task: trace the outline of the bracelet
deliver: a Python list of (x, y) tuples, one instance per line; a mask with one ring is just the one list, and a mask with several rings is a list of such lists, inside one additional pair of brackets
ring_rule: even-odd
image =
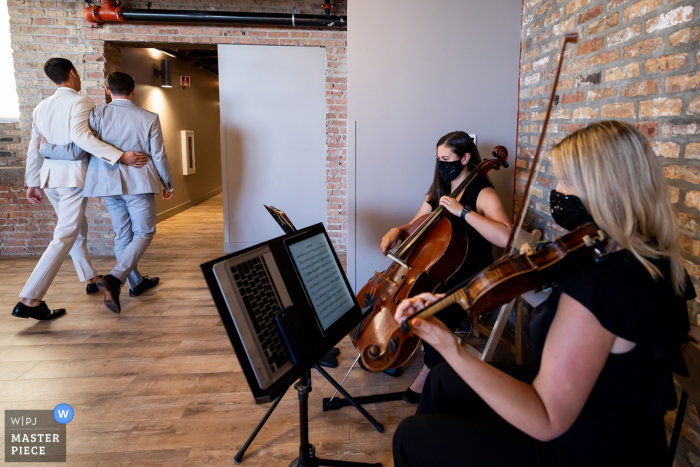
[(464, 205), (460, 217), (465, 220), (466, 220), (466, 214), (471, 211), (471, 208), (466, 205)]

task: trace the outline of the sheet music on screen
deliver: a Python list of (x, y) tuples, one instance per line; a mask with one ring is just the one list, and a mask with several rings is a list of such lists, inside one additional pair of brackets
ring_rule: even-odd
[(325, 331), (353, 307), (353, 299), (331, 250), (331, 247), (324, 234), (319, 234), (289, 246), (289, 249), (319, 320)]

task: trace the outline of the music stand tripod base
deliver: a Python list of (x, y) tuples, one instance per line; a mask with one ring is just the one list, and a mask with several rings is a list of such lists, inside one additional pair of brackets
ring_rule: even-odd
[[(315, 467), (319, 466), (342, 467), (382, 467), (382, 463), (366, 463), (324, 459), (315, 456), (315, 446), (309, 443), (308, 434), (308, 397), (312, 389), (311, 384), (310, 371), (307, 371), (294, 386), (298, 393), (299, 403), (300, 427), (300, 440), (299, 457), (290, 463), (290, 467)], [(318, 365), (315, 369), (319, 370)]]

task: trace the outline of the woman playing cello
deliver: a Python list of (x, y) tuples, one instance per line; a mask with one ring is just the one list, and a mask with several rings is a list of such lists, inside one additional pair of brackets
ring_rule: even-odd
[[(686, 300), (696, 297), (684, 268), (678, 244), (678, 227), (663, 175), (648, 140), (629, 124), (612, 121), (595, 123), (565, 138), (552, 151), (552, 169), (559, 182), (549, 197), (553, 219), (568, 231), (594, 220), (610, 239), (600, 260), (579, 270), (546, 293), (529, 293), (524, 297), (536, 307), (530, 328), (538, 370), (536, 374), (519, 367), (496, 367), (471, 356), (454, 342), (449, 329), (436, 319), (412, 320), (413, 332), (440, 352), (446, 361), (435, 367), (429, 376), (416, 415), (401, 423), (394, 437), (394, 457), (396, 466), (505, 465), (532, 466), (584, 466), (665, 465), (667, 453), (663, 414), (676, 403), (671, 373), (681, 359), (678, 348), (687, 338), (689, 327)], [(400, 321), (440, 297), (423, 293), (401, 303), (395, 317)]]
[[(381, 249), (384, 254), (396, 245), (398, 241), (416, 219), (431, 212), (441, 205), (454, 216), (453, 228), (466, 234), (469, 244), (466, 258), (460, 270), (451, 277), (447, 284), (439, 289), (448, 290), (453, 286), (462, 282), (493, 262), (492, 245), (504, 247), (508, 239), (511, 225), (500, 200), (487, 178), (479, 176), (455, 199), (448, 195), (466, 179), (470, 172), (481, 160), (478, 150), (471, 137), (464, 131), (450, 132), (437, 142), (437, 158), (433, 181), (425, 201), (412, 221), (405, 225), (393, 228), (382, 238)], [(426, 378), (431, 368), (443, 360), (439, 353), (429, 344), (424, 343), (425, 351), (424, 367), (416, 380), (405, 392), (404, 399), (409, 402), (417, 403)], [(467, 316), (460, 307), (454, 307), (441, 312), (436, 316), (451, 329), (455, 329)]]

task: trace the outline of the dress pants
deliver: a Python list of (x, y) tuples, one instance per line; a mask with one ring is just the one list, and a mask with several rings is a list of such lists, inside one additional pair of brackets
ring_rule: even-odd
[(137, 264), (149, 245), (155, 233), (156, 215), (155, 198), (153, 193), (145, 194), (129, 194), (104, 197), (106, 206), (110, 214), (113, 228), (115, 232), (115, 253), (117, 260), (117, 264), (110, 274), (118, 279), (123, 283), (128, 279), (131, 288), (136, 287), (143, 279), (137, 268)]
[[(397, 467), (448, 467), (453, 466), (498, 467), (507, 466), (532, 467), (557, 464), (552, 451), (547, 444), (533, 438), (511, 425), (493, 411), (462, 379), (447, 363), (443, 362), (433, 368), (425, 384), (416, 415), (405, 419), (398, 427), (393, 439), (394, 462)], [(493, 365), (519, 380), (531, 383), (536, 375), (530, 368), (517, 365)]]
[(69, 252), (71, 256), (80, 281), (86, 281), (98, 275), (92, 266), (86, 240), (88, 227), (85, 212), (87, 201), (83, 196), (83, 188), (47, 188), (43, 191), (53, 206), (58, 218), (53, 239), (41, 257), (38, 263), (20, 294), (21, 298), (42, 300), (47, 292), (59, 269)]

